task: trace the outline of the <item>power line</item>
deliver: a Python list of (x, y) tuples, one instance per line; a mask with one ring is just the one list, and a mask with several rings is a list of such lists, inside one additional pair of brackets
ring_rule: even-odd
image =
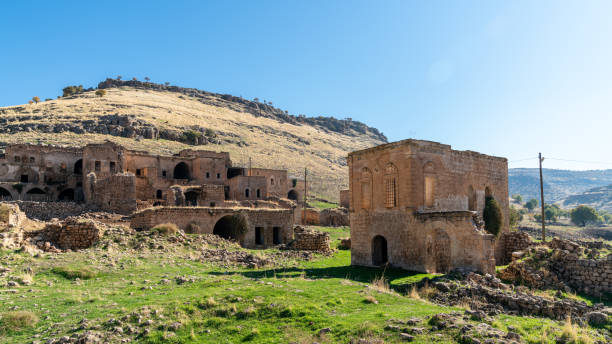
[(528, 158), (516, 160), (508, 161), (509, 163), (518, 162), (525, 161), (529, 160), (538, 159), (538, 157), (530, 157), (532, 158)]
[(553, 160), (563, 161), (570, 162), (586, 163), (595, 164), (607, 164), (612, 165), (612, 162), (593, 161), (588, 161), (576, 160), (568, 159), (554, 158), (546, 157), (546, 159)]

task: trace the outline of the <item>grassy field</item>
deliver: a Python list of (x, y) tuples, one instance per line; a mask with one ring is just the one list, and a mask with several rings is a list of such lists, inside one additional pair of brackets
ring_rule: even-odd
[[(0, 279), (0, 285), (18, 275), (25, 275), (33, 281), (31, 285), (0, 289), (0, 343), (23, 343), (81, 333), (80, 324), (87, 323), (87, 327), (112, 332), (118, 323), (133, 328), (133, 334), (121, 334), (141, 343), (188, 343), (192, 342), (221, 343), (277, 343), (282, 342), (309, 343), (347, 343), (361, 339), (377, 342), (401, 342), (398, 333), (384, 329), (391, 319), (421, 318), (423, 328), (431, 328), (426, 321), (436, 313), (464, 310), (441, 306), (396, 292), (406, 285), (431, 276), (394, 269), (384, 270), (350, 266), (350, 250), (339, 250), (329, 256), (318, 256), (312, 261), (287, 260), (274, 267), (253, 269), (199, 260), (198, 251), (188, 246), (175, 245), (171, 251), (148, 249), (128, 252), (111, 243), (94, 249), (54, 255), (44, 254), (33, 256), (24, 252), (0, 251), (0, 267), (11, 268), (9, 276)], [(563, 331), (563, 324), (552, 320), (501, 315), (490, 324), (505, 331), (512, 327), (530, 343), (552, 343)], [(426, 331), (414, 339), (416, 343), (452, 343), (459, 338), (458, 328), (439, 331)], [(338, 238), (348, 237), (348, 227), (321, 229), (330, 232), (335, 246)], [(389, 287), (372, 282), (383, 275)], [(258, 255), (273, 254), (278, 251), (248, 251)], [(573, 328), (577, 333), (587, 335), (592, 330)], [(16, 319), (17, 312), (23, 312), (30, 317)], [(181, 275), (192, 281), (179, 283)], [(318, 334), (325, 328), (331, 329), (328, 333)]]

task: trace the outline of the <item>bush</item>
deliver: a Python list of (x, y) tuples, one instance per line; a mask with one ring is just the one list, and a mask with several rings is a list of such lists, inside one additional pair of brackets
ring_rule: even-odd
[(32, 101), (36, 102), (34, 103), (38, 103), (40, 102), (40, 98), (38, 96), (34, 96), (32, 99)]
[(517, 203), (522, 204), (523, 200), (522, 196), (519, 194), (515, 194), (517, 195), (513, 195), (512, 197)]
[(55, 267), (50, 271), (61, 276), (67, 279), (73, 280), (77, 278), (82, 279), (90, 279), (99, 276), (97, 272), (89, 268), (83, 267)]
[(525, 205), (526, 208), (531, 211), (537, 207), (539, 203), (537, 199), (533, 198), (529, 200)]
[(509, 218), (510, 226), (513, 227), (517, 226), (519, 222), (523, 220), (523, 214), (514, 207), (512, 205), (509, 210)]
[(106, 95), (106, 90), (103, 89), (99, 89), (95, 91), (95, 95), (99, 97), (104, 97), (102, 96)]
[(193, 130), (184, 131), (181, 137), (181, 141), (192, 145), (197, 145), (199, 141), (202, 136), (202, 133), (198, 131)]
[(497, 201), (492, 197), (490, 196), (485, 198), (485, 207), (483, 213), (483, 219), (485, 223), (485, 227), (486, 231), (496, 236), (497, 236), (500, 231), (503, 224), (503, 215), (500, 207)]
[(64, 97), (74, 95), (80, 93), (82, 93), (84, 90), (83, 86), (81, 85), (77, 86), (68, 86), (62, 89)]
[(585, 226), (592, 223), (597, 223), (599, 219), (599, 215), (595, 209), (584, 205), (580, 205), (572, 210), (570, 214), (571, 219), (572, 223), (573, 223), (579, 226)]
[(187, 232), (190, 233), (201, 233), (201, 228), (198, 224), (194, 223), (190, 223), (187, 227)]
[(0, 319), (0, 330), (4, 331), (9, 330), (18, 330), (30, 327), (32, 327), (38, 323), (39, 319), (37, 315), (31, 312), (27, 311), (14, 311), (10, 312), (4, 313)]
[(165, 224), (160, 224), (152, 228), (152, 231), (165, 236), (175, 235), (179, 231), (178, 226), (172, 223), (163, 223)]

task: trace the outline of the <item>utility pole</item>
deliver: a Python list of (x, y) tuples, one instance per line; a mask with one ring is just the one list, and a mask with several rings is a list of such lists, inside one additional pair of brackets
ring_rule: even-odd
[(546, 242), (545, 220), (545, 210), (544, 195), (543, 182), (542, 163), (544, 160), (541, 153), (539, 153), (539, 165), (540, 181), (541, 203), (541, 214), (542, 236), (542, 242)]
[(303, 204), (304, 209), (306, 208), (307, 200), (307, 169), (305, 166), (304, 173), (304, 206)]

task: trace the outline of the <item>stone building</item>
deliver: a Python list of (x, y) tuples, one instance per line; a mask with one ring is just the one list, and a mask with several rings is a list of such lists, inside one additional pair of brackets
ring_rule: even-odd
[(122, 213), (130, 213), (140, 208), (156, 205), (179, 206), (220, 206), (227, 201), (256, 201), (271, 198), (293, 198), (293, 186), (285, 170), (233, 167), (228, 153), (187, 149), (173, 155), (156, 155), (143, 151), (131, 150), (110, 141), (96, 144), (89, 144), (81, 148), (71, 148), (43, 145), (15, 144), (7, 146), (4, 155), (0, 156), (0, 198), (8, 200), (61, 201), (76, 201), (94, 205), (101, 209)]
[(503, 260), (502, 248), (495, 250), (496, 245), (501, 247), (494, 236), (485, 232), (480, 222), (486, 196), (493, 196), (500, 204), (504, 213), (504, 223), (502, 231), (508, 231), (508, 182), (507, 159), (489, 156), (470, 151), (453, 151), (449, 145), (419, 140), (404, 140), (350, 153), (348, 157), (349, 173), (349, 196), (352, 252), (351, 259), (353, 265), (376, 266), (387, 264), (411, 270), (427, 272), (446, 272), (454, 268), (464, 268), (486, 272), (494, 272), (496, 259)]

